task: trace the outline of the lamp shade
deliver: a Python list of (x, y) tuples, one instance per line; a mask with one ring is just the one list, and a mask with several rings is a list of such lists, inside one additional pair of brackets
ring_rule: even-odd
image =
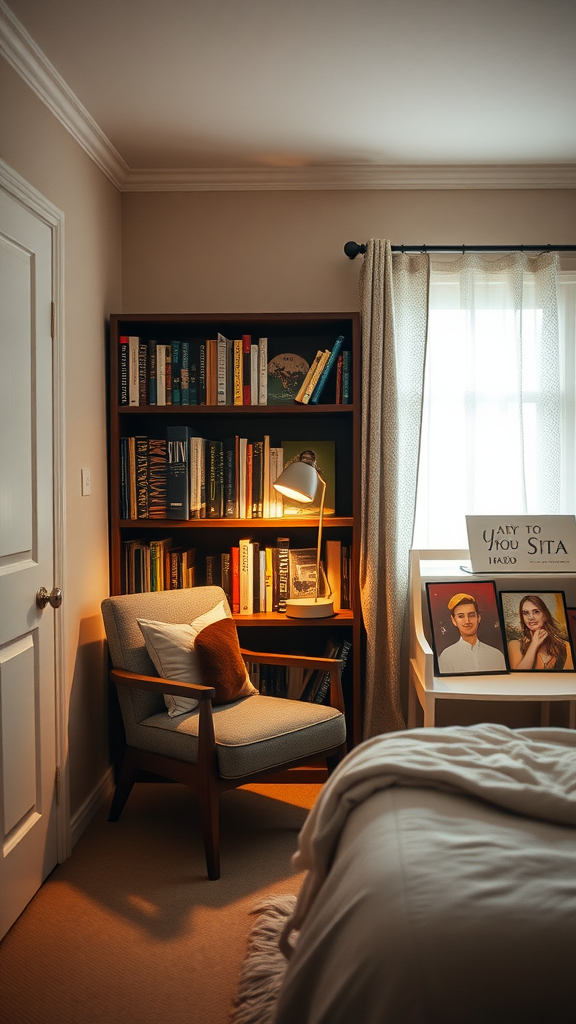
[(288, 465), (274, 482), (274, 487), (282, 494), (294, 500), (309, 503), (313, 501), (317, 490), (319, 477), (317, 471), (313, 465), (307, 462), (295, 461)]

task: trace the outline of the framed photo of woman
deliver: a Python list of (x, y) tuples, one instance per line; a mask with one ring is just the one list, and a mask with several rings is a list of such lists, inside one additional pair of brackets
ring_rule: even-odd
[(510, 671), (574, 671), (574, 656), (564, 593), (553, 591), (531, 593), (512, 591), (501, 591), (500, 596)]

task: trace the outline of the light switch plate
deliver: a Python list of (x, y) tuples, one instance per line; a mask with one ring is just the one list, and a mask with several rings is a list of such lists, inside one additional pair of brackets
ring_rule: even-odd
[(82, 496), (87, 496), (91, 494), (91, 473), (90, 468), (81, 468), (82, 490)]

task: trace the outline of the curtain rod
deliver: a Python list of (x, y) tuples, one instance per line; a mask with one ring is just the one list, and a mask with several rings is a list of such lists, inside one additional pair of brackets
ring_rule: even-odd
[[(427, 253), (452, 252), (465, 254), (467, 252), (510, 252), (514, 251), (525, 252), (535, 251), (540, 252), (549, 252), (556, 251), (563, 252), (576, 251), (576, 245), (554, 245), (550, 244), (538, 245), (465, 245), (391, 245), (392, 252), (413, 253)], [(365, 254), (367, 248), (366, 244), (360, 244), (350, 240), (344, 246), (344, 252), (350, 259), (354, 259), (358, 254)]]

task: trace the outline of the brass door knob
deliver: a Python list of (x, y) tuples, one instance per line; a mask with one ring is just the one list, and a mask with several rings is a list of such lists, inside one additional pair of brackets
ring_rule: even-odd
[(49, 603), (54, 608), (60, 607), (63, 597), (62, 590), (55, 586), (50, 593), (49, 593), (45, 587), (41, 587), (37, 592), (36, 597), (36, 604), (38, 608), (43, 609)]

